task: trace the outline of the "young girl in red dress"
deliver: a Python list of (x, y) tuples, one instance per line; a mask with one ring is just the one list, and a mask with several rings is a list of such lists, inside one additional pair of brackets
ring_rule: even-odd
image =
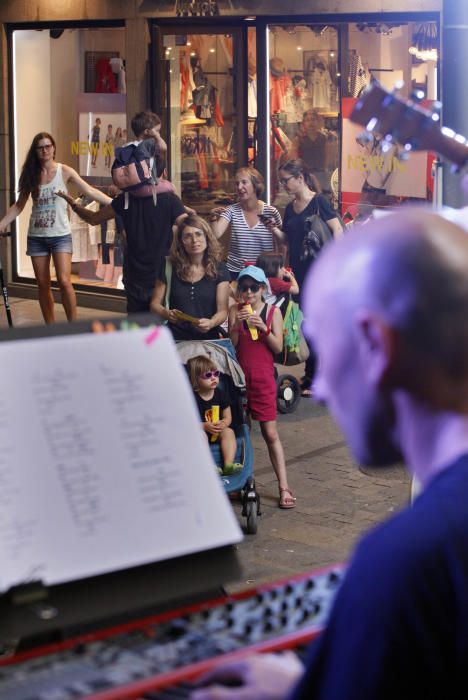
[(249, 412), (252, 418), (259, 421), (262, 435), (266, 443), (272, 464), (278, 480), (280, 495), (279, 504), (280, 508), (294, 508), (296, 500), (288, 485), (283, 447), (278, 434), (276, 418), (276, 404), (277, 388), (274, 368), (273, 355), (281, 351), (283, 342), (283, 325), (281, 313), (278, 309), (265, 303), (262, 297), (267, 289), (267, 281), (264, 271), (255, 266), (248, 266), (239, 273), (237, 291), (239, 303), (232, 305), (229, 314), (229, 334), (236, 351), (237, 358), (245, 374)]

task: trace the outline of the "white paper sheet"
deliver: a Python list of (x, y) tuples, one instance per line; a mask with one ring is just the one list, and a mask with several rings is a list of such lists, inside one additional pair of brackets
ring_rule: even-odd
[(241, 531), (214, 467), (207, 440), (201, 430), (193, 395), (169, 332), (164, 327), (123, 332), (73, 335), (0, 343), (1, 390), (0, 395), (0, 590), (37, 578), (50, 585), (179, 556), (241, 541)]

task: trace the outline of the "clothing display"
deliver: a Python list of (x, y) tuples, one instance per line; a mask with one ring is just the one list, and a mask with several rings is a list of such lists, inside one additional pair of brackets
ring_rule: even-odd
[(124, 62), (122, 58), (118, 57), (114, 57), (109, 59), (109, 63), (114, 76), (115, 81), (117, 86), (117, 91), (122, 94), (126, 94), (126, 78)]
[[(98, 257), (98, 245), (94, 233), (95, 227), (90, 226), (79, 217), (78, 214), (72, 211), (70, 218), (70, 222), (73, 245), (73, 249), (72, 262), (85, 262), (91, 260), (97, 261)], [(86, 207), (94, 211), (97, 209), (93, 206), (96, 202), (93, 202)], [(76, 202), (80, 204), (79, 198)]]
[(96, 63), (96, 79), (95, 92), (100, 93), (114, 93), (118, 92), (115, 77), (108, 58), (101, 58)]
[(353, 97), (358, 97), (362, 91), (371, 81), (371, 76), (368, 70), (364, 65), (361, 56), (354, 50), (350, 50), (348, 53), (348, 94)]
[(305, 673), (291, 699), (336, 698), (343, 700), (393, 700), (397, 698), (414, 698), (428, 700), (455, 700), (467, 685), (468, 653), (467, 637), (468, 621), (466, 574), (468, 566), (468, 456), (465, 455), (436, 475), (411, 506), (372, 530), (359, 544), (339, 590), (325, 629), (311, 647)]
[(306, 68), (307, 80), (307, 86), (311, 100), (311, 104), (313, 108), (324, 109), (330, 109), (331, 101), (331, 95), (332, 81), (328, 67), (321, 61), (315, 63), (315, 59), (311, 59), (308, 63)]

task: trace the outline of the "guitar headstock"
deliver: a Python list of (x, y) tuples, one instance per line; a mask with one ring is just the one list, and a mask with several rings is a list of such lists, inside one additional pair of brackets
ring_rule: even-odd
[(394, 141), (402, 145), (407, 150), (431, 150), (446, 158), (460, 168), (468, 162), (468, 145), (464, 137), (445, 127), (440, 128), (438, 113), (423, 108), (413, 101), (403, 99), (396, 94), (387, 92), (380, 84), (373, 83), (364, 92), (357, 102), (350, 116), (350, 120), (365, 127), (367, 131), (378, 134), (390, 141)]

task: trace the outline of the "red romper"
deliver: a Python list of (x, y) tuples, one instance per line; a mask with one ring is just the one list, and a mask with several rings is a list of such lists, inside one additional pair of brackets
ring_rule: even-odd
[[(248, 406), (249, 413), (253, 419), (261, 421), (275, 421), (277, 416), (276, 402), (277, 394), (277, 387), (274, 369), (273, 354), (267, 345), (266, 336), (259, 331), (257, 340), (253, 340), (249, 330), (245, 328), (245, 324), (241, 323), (239, 329), (239, 335), (236, 353), (238, 360), (245, 374)], [(275, 308), (276, 307), (265, 304), (259, 315), (269, 329)]]

